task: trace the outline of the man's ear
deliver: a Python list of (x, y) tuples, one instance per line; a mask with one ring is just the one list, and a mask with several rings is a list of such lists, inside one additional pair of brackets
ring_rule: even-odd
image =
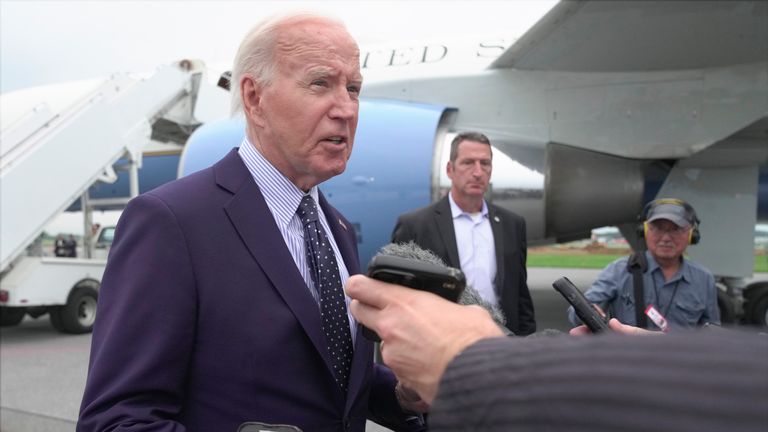
[(451, 179), (452, 181), (453, 177), (453, 165), (451, 161), (449, 160), (446, 165), (446, 173), (450, 180)]
[(241, 79), (239, 84), (240, 86), (243, 109), (245, 115), (248, 122), (259, 126), (263, 125), (262, 109), (261, 102), (263, 87), (257, 83), (253, 77), (245, 73)]

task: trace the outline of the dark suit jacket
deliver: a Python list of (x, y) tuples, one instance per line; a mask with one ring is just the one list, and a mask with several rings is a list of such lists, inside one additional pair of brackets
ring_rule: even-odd
[[(305, 431), (364, 431), (366, 416), (395, 429), (403, 417), (393, 393), (395, 378), (389, 369), (373, 364), (373, 346), (358, 330), (348, 392), (345, 396), (334, 382), (318, 306), (307, 289), (257, 185), (235, 150), (213, 166), (133, 199), (121, 217), (100, 292), (88, 377), (77, 428), (81, 431), (102, 430), (120, 426), (120, 430), (187, 431), (235, 431), (242, 422), (253, 421), (299, 425)], [(360, 273), (353, 227), (320, 194), (320, 202), (350, 274)]]
[[(525, 220), (520, 216), (488, 203), (489, 217), (493, 233), (497, 264), (497, 273), (494, 283), (497, 296), (500, 300), (500, 305), (507, 319), (507, 327), (517, 335), (527, 335), (533, 333), (536, 329), (533, 304), (527, 285), (526, 259), (527, 255)], [(447, 195), (442, 199), (431, 205), (400, 216), (392, 233), (392, 242), (399, 243), (413, 240), (418, 245), (433, 252), (445, 261), (450, 267), (461, 268), (449, 200)]]

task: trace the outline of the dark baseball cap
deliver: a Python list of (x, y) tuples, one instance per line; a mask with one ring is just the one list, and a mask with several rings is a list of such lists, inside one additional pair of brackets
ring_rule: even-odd
[(666, 202), (653, 206), (649, 211), (647, 217), (647, 221), (650, 222), (661, 219), (666, 219), (671, 221), (681, 227), (685, 227), (694, 226), (695, 218), (692, 212), (688, 211), (684, 205), (670, 202)]

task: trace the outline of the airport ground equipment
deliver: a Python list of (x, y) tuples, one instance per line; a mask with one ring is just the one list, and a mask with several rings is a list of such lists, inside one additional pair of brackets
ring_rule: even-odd
[[(191, 132), (200, 122), (195, 119), (195, 109), (204, 70), (201, 62), (185, 60), (171, 66), (162, 67), (145, 79), (126, 75), (115, 75), (65, 110), (55, 114), (42, 105), (1, 132), (0, 139), (0, 320), (4, 326), (18, 324), (27, 312), (34, 317), (50, 312), (52, 325), (62, 332), (81, 333), (91, 331), (101, 278), (106, 264), (106, 257), (91, 258), (98, 245), (92, 245), (91, 212), (101, 205), (123, 204), (138, 193), (138, 169), (141, 164), (142, 150), (151, 142), (163, 139), (164, 131), (175, 128)], [(45, 227), (79, 198), (84, 211), (83, 258), (57, 258), (40, 256), (40, 247), (34, 247)], [(130, 179), (130, 196), (103, 202), (89, 199), (88, 190), (94, 183), (114, 181), (117, 177), (113, 165), (120, 159), (129, 161)], [(103, 228), (98, 235), (107, 233)]]

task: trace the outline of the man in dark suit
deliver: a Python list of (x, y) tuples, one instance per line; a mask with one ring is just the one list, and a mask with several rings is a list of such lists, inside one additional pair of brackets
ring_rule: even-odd
[(430, 250), (440, 257), (450, 266), (463, 269), (468, 281), (490, 304), (499, 304), (506, 317), (506, 326), (516, 335), (528, 335), (536, 330), (533, 304), (527, 285), (526, 258), (527, 254), (525, 220), (516, 214), (486, 202), (484, 196), (489, 184), (492, 171), (492, 154), (490, 142), (485, 135), (475, 132), (465, 132), (457, 135), (451, 143), (450, 158), (446, 168), (452, 183), (449, 194), (434, 204), (399, 217), (392, 235), (392, 242), (399, 243), (413, 241), (422, 248)]
[[(232, 82), (234, 105), (246, 115), (246, 140), (213, 166), (131, 200), (120, 220), (101, 288), (89, 369), (77, 430), (235, 431), (246, 421), (296, 425), (306, 431), (364, 431), (367, 418), (397, 430), (409, 429), (409, 393), (396, 394), (396, 378), (386, 367), (372, 364), (373, 348), (349, 313), (341, 284), (360, 271), (353, 226), (326, 201), (316, 185), (343, 171), (352, 150), (357, 121), (361, 80), (358, 47), (341, 23), (312, 15), (294, 15), (266, 21), (246, 35), (236, 57)], [(306, 245), (308, 238), (322, 239)]]

